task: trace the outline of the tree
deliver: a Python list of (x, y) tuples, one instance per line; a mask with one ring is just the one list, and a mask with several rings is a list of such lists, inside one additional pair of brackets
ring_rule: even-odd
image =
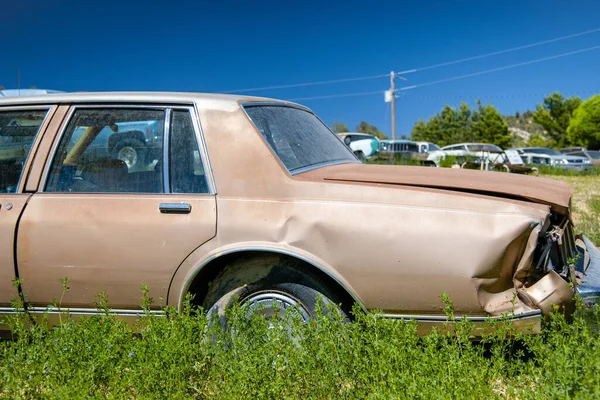
[(593, 149), (600, 149), (600, 95), (597, 95), (583, 102), (575, 112), (567, 131), (567, 136), (570, 143), (573, 144), (586, 147)]
[(388, 137), (387, 135), (379, 131), (376, 126), (368, 124), (367, 122), (363, 121), (361, 121), (356, 127), (356, 132), (365, 133), (370, 134), (380, 139), (387, 139)]
[(548, 141), (543, 137), (539, 134), (535, 133), (532, 133), (529, 138), (526, 144), (527, 147), (548, 147), (549, 145)]
[(479, 141), (498, 145), (502, 147), (509, 147), (513, 139), (506, 123), (496, 108), (491, 105), (483, 106), (478, 100), (478, 110), (472, 111), (467, 103), (461, 103), (457, 109), (447, 105), (438, 113), (426, 122), (419, 120), (413, 128), (412, 133), (413, 140), (434, 142), (441, 146), (458, 143)]
[(536, 110), (533, 114), (533, 120), (544, 128), (551, 140), (552, 147), (562, 147), (569, 142), (566, 135), (572, 116), (581, 103), (581, 99), (575, 96), (568, 98), (563, 97), (560, 93), (556, 92), (545, 97), (543, 104), (538, 105)]
[(478, 99), (478, 111), (473, 114), (475, 137), (481, 142), (494, 144), (502, 148), (507, 148), (511, 146), (513, 138), (509, 130), (506, 122), (495, 107), (490, 104), (483, 106)]
[(349, 130), (346, 124), (338, 122), (333, 122), (331, 128), (333, 132), (338, 133), (342, 133), (349, 132)]

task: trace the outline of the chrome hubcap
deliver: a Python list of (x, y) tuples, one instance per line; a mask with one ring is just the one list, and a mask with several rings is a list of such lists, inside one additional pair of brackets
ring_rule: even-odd
[(244, 300), (242, 303), (248, 307), (248, 315), (255, 312), (263, 316), (268, 320), (284, 320), (286, 315), (299, 318), (306, 323), (310, 318), (309, 314), (300, 302), (287, 294), (279, 292), (262, 292), (254, 295)]
[(129, 146), (126, 146), (119, 150), (117, 157), (119, 159), (125, 162), (126, 164), (129, 168), (133, 166), (137, 163), (137, 151), (133, 148)]

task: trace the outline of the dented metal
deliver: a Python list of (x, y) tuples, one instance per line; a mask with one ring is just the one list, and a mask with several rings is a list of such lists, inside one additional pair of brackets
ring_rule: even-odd
[[(0, 305), (8, 306), (14, 294), (7, 283), (17, 270), (31, 304), (42, 307), (61, 295), (60, 278), (71, 277), (71, 289), (62, 300), (71, 313), (92, 307), (97, 292), (107, 291), (111, 307), (128, 310), (138, 309), (141, 285), (149, 284), (151, 296), (167, 305), (179, 305), (202, 272), (222, 257), (253, 251), (275, 253), (305, 261), (306, 268), (320, 270), (366, 309), (382, 310), (385, 316), (413, 317), (436, 324), (444, 315), (440, 294), (445, 291), (453, 302), (456, 314), (478, 321), (491, 317), (507, 316), (522, 325), (559, 305), (566, 311), (572, 301), (570, 259), (577, 255), (598, 260), (590, 242), (578, 247), (570, 222), (570, 189), (564, 184), (549, 179), (491, 172), (373, 165), (352, 162), (309, 169), (291, 175), (240, 105), (264, 100), (250, 97), (190, 94), (99, 94), (75, 94), (0, 101), (0, 113), (5, 106), (48, 105), (58, 110), (40, 133), (37, 150), (29, 162), (29, 175), (20, 184), (23, 190), (9, 197), (0, 193), (0, 205), (10, 200), (22, 213), (0, 209), (0, 267)], [(116, 105), (166, 107), (175, 104), (194, 111), (194, 126), (210, 189), (207, 195), (164, 193), (160, 194), (44, 193), (45, 175), (72, 109), (90, 104), (98, 107)], [(184, 212), (161, 212), (161, 204), (167, 204)], [(8, 252), (16, 241), (14, 254)]]

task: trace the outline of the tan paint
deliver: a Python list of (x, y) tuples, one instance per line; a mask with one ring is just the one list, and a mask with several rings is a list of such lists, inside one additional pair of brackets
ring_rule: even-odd
[[(62, 194), (46, 193), (33, 196), (21, 221), (18, 239), (19, 270), (28, 299), (33, 305), (48, 305), (53, 298), (60, 298), (62, 287), (58, 279), (69, 277), (71, 289), (62, 300), (65, 307), (92, 307), (97, 294), (106, 290), (112, 308), (139, 308), (142, 285), (149, 285), (151, 297), (155, 298), (155, 305), (159, 305), (159, 297), (166, 300), (169, 283), (179, 264), (194, 250), (215, 235), (216, 213), (214, 196), (158, 195)], [(192, 207), (191, 214), (160, 214), (159, 203), (175, 203), (188, 202)]]
[(14, 237), (15, 227), (20, 214), (27, 201), (30, 196), (25, 194), (0, 194), (0, 306), (6, 306), (11, 304), (11, 301), (17, 299), (18, 291), (13, 287), (12, 283), (15, 278), (14, 253)]
[[(535, 308), (535, 302), (523, 302), (518, 293), (531, 271), (532, 256), (551, 209), (569, 217), (570, 189), (558, 183), (537, 178), (487, 172), (349, 164), (323, 168), (291, 177), (239, 107), (239, 103), (263, 99), (245, 97), (189, 94), (101, 94), (59, 95), (17, 101), (25, 105), (53, 99), (59, 104), (92, 102), (169, 103), (185, 104), (195, 101), (215, 180), (217, 196), (34, 194), (19, 228), (18, 247), (19, 267), (30, 302), (43, 306), (61, 294), (60, 277), (71, 276), (71, 290), (63, 301), (71, 307), (91, 307), (98, 291), (107, 290), (111, 306), (129, 309), (139, 307), (140, 285), (149, 284), (153, 298), (168, 296), (168, 304), (178, 304), (189, 283), (205, 263), (224, 253), (247, 249), (265, 249), (299, 255), (332, 276), (368, 308), (380, 308), (387, 313), (442, 315), (441, 291), (447, 292), (454, 303), (457, 314), (479, 316), (526, 312)], [(54, 118), (40, 145), (26, 188), (43, 187), (39, 177), (50, 158), (46, 156), (61, 124), (67, 123)], [(193, 204), (191, 215), (160, 215), (158, 203), (181, 201)]]

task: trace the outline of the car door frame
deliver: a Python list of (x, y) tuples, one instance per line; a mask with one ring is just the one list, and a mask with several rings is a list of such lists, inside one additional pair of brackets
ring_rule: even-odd
[[(215, 219), (216, 217), (216, 200), (217, 190), (204, 136), (198, 115), (196, 104), (192, 101), (180, 102), (158, 102), (154, 101), (144, 102), (122, 102), (118, 101), (94, 102), (82, 102), (74, 101), (61, 106), (66, 110), (58, 127), (49, 132), (44, 136), (43, 146), (45, 157), (39, 157), (35, 159), (31, 167), (31, 172), (24, 188), (29, 192), (43, 194), (48, 179), (51, 166), (61, 140), (74, 114), (77, 109), (110, 108), (127, 109), (160, 108), (165, 110), (165, 122), (170, 119), (170, 110), (185, 110), (190, 113), (196, 141), (205, 173), (208, 189), (208, 193), (182, 194), (182, 196), (212, 196), (215, 200)], [(164, 128), (163, 159), (170, 159), (168, 141), (170, 137), (170, 128), (166, 123)], [(165, 190), (161, 195), (171, 195), (170, 190), (167, 186), (171, 179), (168, 165), (163, 170), (163, 177), (167, 178), (163, 183)], [(139, 310), (115, 310), (126, 316), (139, 314)], [(80, 310), (82, 314), (94, 313), (94, 309), (80, 308), (73, 308), (71, 312)], [(48, 307), (31, 307), (33, 312), (46, 312)], [(188, 255), (187, 253), (179, 262), (173, 272), (173, 277)], [(215, 220), (213, 236), (209, 240), (213, 240), (216, 235), (217, 224)], [(163, 299), (167, 300), (171, 282), (169, 280), (166, 295)], [(192, 252), (206, 243), (200, 243)]]
[(43, 153), (43, 145), (47, 136), (52, 136), (52, 132), (57, 130), (66, 116), (67, 108), (52, 102), (42, 102), (38, 104), (22, 104), (8, 105), (0, 107), (0, 112), (36, 110), (48, 110), (40, 125), (24, 162), (15, 193), (0, 193), (0, 212), (12, 212), (12, 229), (0, 226), (0, 228), (9, 229), (11, 240), (8, 246), (2, 246), (10, 248), (9, 252), (1, 252), (11, 260), (5, 263), (8, 265), (12, 264), (12, 268), (0, 272), (0, 307), (1, 313), (11, 312), (13, 307), (9, 307), (12, 300), (22, 299), (22, 293), (20, 285), (14, 285), (13, 281), (18, 281), (19, 276), (17, 255), (15, 247), (19, 221), (33, 192), (27, 190), (27, 183), (31, 174), (33, 165), (38, 154)]

